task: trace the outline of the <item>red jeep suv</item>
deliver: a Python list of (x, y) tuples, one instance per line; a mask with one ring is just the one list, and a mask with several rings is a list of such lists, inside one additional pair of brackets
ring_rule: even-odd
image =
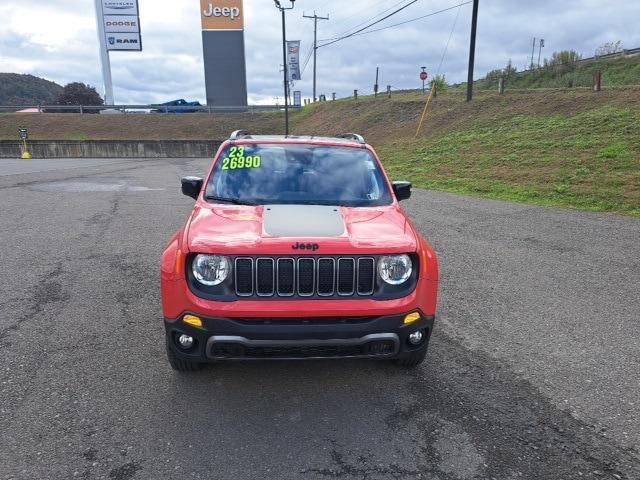
[(418, 231), (397, 202), (411, 196), (411, 183), (389, 181), (374, 150), (357, 134), (348, 134), (338, 138), (257, 136), (238, 130), (219, 148), (206, 179), (189, 177), (182, 178), (182, 192), (197, 201), (184, 227), (174, 235), (163, 254), (161, 268), (162, 297), (168, 359), (174, 370), (191, 372), (206, 363), (229, 360), (359, 358), (393, 359), (402, 366), (415, 366), (424, 360), (433, 326), (438, 292), (438, 262), (433, 249)]

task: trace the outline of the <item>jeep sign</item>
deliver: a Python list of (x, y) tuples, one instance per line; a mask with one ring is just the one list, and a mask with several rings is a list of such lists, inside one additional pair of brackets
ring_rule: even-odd
[(243, 7), (242, 0), (200, 0), (201, 7), (202, 29), (206, 31), (209, 30), (244, 30)]

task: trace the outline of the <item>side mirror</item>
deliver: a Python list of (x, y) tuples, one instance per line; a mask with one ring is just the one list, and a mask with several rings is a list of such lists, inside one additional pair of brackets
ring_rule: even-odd
[(409, 199), (411, 196), (411, 192), (412, 186), (411, 182), (403, 181), (396, 181), (392, 183), (393, 187), (393, 191), (398, 201)]
[(203, 186), (203, 179), (199, 177), (189, 176), (181, 178), (182, 192), (183, 194), (192, 198), (197, 199), (201, 190)]

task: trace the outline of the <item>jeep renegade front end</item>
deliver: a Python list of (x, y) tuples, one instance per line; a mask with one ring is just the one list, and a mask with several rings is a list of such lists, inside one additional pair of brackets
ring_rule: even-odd
[(393, 359), (405, 367), (419, 364), (425, 357), (435, 317), (438, 287), (438, 265), (435, 253), (397, 203), (411, 195), (411, 183), (389, 181), (374, 150), (359, 135), (349, 134), (339, 138), (256, 136), (238, 130), (220, 148), (205, 179), (190, 177), (182, 178), (182, 191), (197, 201), (184, 227), (173, 236), (162, 257), (161, 282), (167, 353), (172, 367), (180, 371), (194, 370), (206, 363), (227, 360), (283, 359), (368, 358)]

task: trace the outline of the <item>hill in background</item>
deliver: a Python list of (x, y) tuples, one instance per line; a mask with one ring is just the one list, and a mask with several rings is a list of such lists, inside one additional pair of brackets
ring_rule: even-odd
[(37, 105), (43, 103), (52, 103), (61, 92), (63, 87), (56, 83), (32, 75), (9, 73), (0, 73), (0, 105)]

